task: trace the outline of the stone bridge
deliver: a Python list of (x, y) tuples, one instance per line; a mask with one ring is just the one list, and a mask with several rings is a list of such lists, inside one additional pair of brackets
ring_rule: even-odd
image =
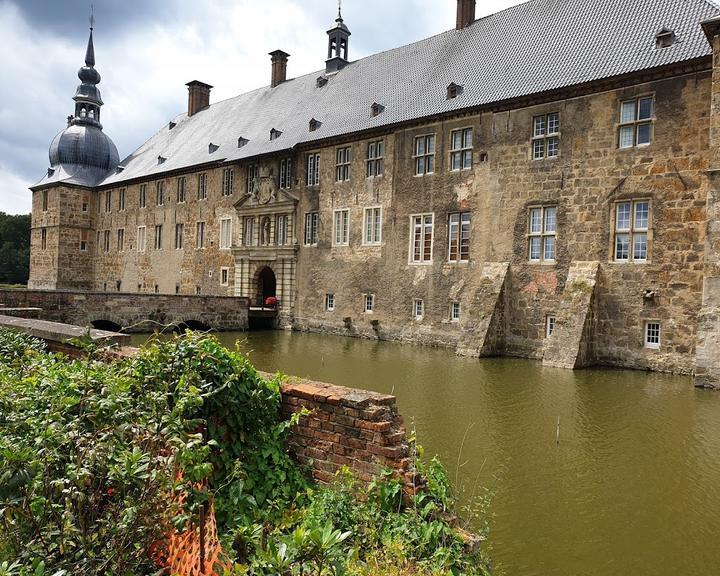
[(167, 328), (213, 329), (220, 331), (243, 331), (248, 329), (249, 299), (240, 297), (201, 296), (121, 293), (0, 289), (0, 315), (3, 309), (42, 309), (35, 315), (44, 320), (108, 330), (141, 333)]

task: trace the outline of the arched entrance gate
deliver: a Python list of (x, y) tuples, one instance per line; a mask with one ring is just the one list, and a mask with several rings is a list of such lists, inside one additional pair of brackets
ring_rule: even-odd
[(260, 270), (257, 275), (257, 280), (256, 284), (257, 288), (256, 303), (257, 306), (263, 306), (269, 297), (277, 297), (277, 281), (274, 271), (268, 265)]

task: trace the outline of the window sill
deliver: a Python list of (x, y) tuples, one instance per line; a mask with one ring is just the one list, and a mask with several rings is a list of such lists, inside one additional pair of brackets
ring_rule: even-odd
[(611, 260), (607, 263), (618, 265), (631, 265), (639, 266), (651, 264), (651, 260)]
[(364, 248), (380, 248), (383, 246), (382, 242), (378, 243), (362, 243), (360, 246)]
[(432, 261), (426, 262), (414, 262), (410, 261), (412, 262), (408, 262), (408, 265), (413, 266), (432, 266), (433, 262)]
[(528, 264), (534, 266), (552, 267), (557, 265), (557, 261), (553, 260), (554, 261), (528, 261)]

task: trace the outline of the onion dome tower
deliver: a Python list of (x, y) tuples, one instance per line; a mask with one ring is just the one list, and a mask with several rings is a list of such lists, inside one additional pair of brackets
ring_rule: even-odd
[(68, 127), (55, 137), (50, 147), (49, 156), (51, 169), (49, 175), (59, 171), (58, 180), (70, 180), (75, 184), (90, 186), (96, 185), (111, 171), (116, 169), (119, 163), (118, 151), (111, 139), (103, 132), (100, 120), (101, 108), (103, 104), (98, 86), (102, 78), (95, 68), (95, 56), (93, 40), (93, 19), (91, 25), (84, 66), (77, 73), (81, 82), (73, 99), (75, 103), (74, 115), (68, 118)]

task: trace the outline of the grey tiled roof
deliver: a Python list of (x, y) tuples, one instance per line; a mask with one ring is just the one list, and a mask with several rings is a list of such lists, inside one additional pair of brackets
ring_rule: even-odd
[[(323, 70), (293, 79), (273, 89), (266, 87), (217, 103), (189, 118), (184, 113), (173, 120), (177, 125), (170, 131), (167, 126), (121, 163), (126, 169), (107, 178), (103, 184), (111, 184), (223, 159), (229, 161), (290, 149), (298, 144), (424, 117), (482, 105), (711, 55), (711, 49), (699, 23), (720, 14), (717, 7), (705, 0), (533, 0), (481, 19), (464, 30), (452, 30), (415, 43), (358, 60), (331, 77), (325, 87), (317, 87), (316, 82)], [(678, 41), (670, 48), (656, 49), (654, 35), (664, 27), (674, 31)], [(452, 81), (464, 87), (456, 99), (446, 100), (446, 88)], [(386, 107), (376, 118), (370, 114), (374, 101)], [(308, 123), (313, 117), (322, 123), (318, 130), (310, 133)], [(271, 142), (270, 131), (275, 128), (283, 134)], [(248, 138), (249, 143), (238, 149), (238, 138)], [(209, 143), (220, 147), (209, 154)], [(159, 155), (167, 160), (158, 165)]]

